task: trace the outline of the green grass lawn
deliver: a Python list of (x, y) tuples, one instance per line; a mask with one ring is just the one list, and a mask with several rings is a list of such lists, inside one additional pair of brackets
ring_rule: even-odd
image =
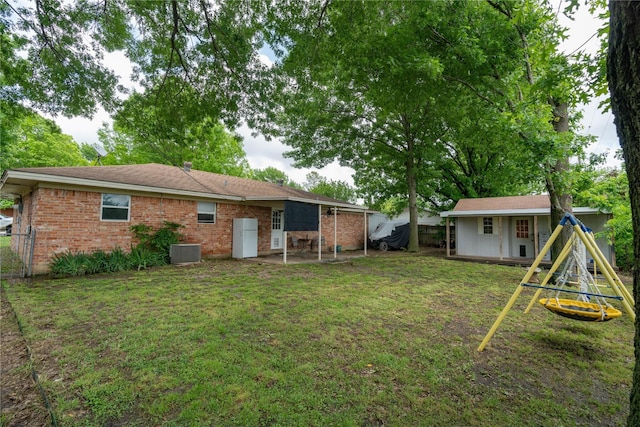
[(60, 426), (124, 425), (135, 426), (489, 426), (610, 426), (625, 425), (633, 363), (633, 323), (626, 317), (601, 324), (572, 321), (550, 313), (538, 304), (527, 316), (522, 313), (534, 291), (526, 289), (485, 350), (479, 354), (476, 349), (526, 271), (522, 268), (459, 262), (400, 252), (339, 263), (280, 265), (234, 260), (218, 260), (187, 267), (172, 266), (125, 274), (4, 284), (5, 290), (21, 322), (38, 371)]

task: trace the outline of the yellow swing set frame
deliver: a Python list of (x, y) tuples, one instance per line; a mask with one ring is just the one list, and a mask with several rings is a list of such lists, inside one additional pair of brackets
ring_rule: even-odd
[[(624, 310), (634, 322), (635, 321), (634, 302), (632, 295), (624, 285), (597, 245), (592, 234), (569, 213), (566, 213), (526, 273), (521, 282), (478, 347), (478, 351), (483, 351), (525, 287), (538, 288), (525, 310), (525, 314), (529, 312), (533, 305), (537, 301), (553, 312), (562, 316), (578, 320), (593, 321), (607, 321), (620, 316), (622, 312), (607, 304), (601, 304), (570, 299), (546, 298), (538, 299), (543, 290), (553, 290), (603, 298), (609, 298), (621, 301)], [(549, 280), (572, 251), (572, 246), (576, 238), (580, 238), (593, 260), (595, 269), (599, 269), (606, 279), (609, 286), (613, 291), (615, 295), (603, 295), (599, 293), (586, 293), (582, 291), (573, 291), (562, 289), (549, 285)], [(574, 231), (543, 281), (539, 286), (529, 283), (554, 241), (558, 238), (567, 222), (571, 224)]]

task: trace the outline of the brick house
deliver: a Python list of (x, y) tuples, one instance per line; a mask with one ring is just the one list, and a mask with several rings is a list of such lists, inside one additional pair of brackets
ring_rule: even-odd
[[(129, 227), (142, 223), (158, 228), (166, 221), (181, 223), (185, 243), (200, 244), (202, 257), (232, 257), (233, 220), (237, 218), (253, 218), (257, 220), (257, 255), (285, 252), (285, 237), (297, 237), (312, 242), (322, 241), (324, 250), (339, 245), (345, 250), (363, 248), (365, 243), (367, 208), (277, 184), (158, 164), (116, 166), (20, 168), (5, 170), (0, 181), (0, 197), (15, 200), (12, 244), (17, 252), (21, 250), (15, 242), (19, 235), (36, 230), (33, 252), (33, 274), (46, 273), (52, 255), (69, 251), (94, 251), (100, 249), (107, 251), (117, 247), (127, 250), (137, 243)], [(316, 222), (316, 231), (288, 225), (296, 214), (285, 217), (285, 208), (295, 205), (306, 207)]]

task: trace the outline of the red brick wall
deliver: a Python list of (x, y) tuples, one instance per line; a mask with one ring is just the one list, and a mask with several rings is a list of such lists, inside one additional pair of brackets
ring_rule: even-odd
[[(71, 251), (85, 251), (90, 252), (100, 249), (108, 251), (118, 247), (129, 250), (132, 244), (136, 244), (130, 226), (143, 223), (158, 229), (165, 220), (185, 225), (180, 231), (184, 236), (183, 243), (201, 243), (202, 257), (221, 256), (231, 256), (232, 248), (232, 228), (233, 218), (258, 218), (258, 252), (264, 254), (270, 252), (271, 208), (217, 203), (216, 224), (197, 224), (197, 201), (131, 195), (130, 222), (100, 221), (101, 193), (90, 192), (86, 191), (39, 188), (29, 195), (23, 197), (24, 208), (21, 217), (21, 227), (14, 226), (14, 234), (25, 233), (29, 224), (37, 230), (33, 270), (36, 274), (47, 272), (50, 259), (55, 254)], [(18, 250), (14, 241), (14, 250)]]

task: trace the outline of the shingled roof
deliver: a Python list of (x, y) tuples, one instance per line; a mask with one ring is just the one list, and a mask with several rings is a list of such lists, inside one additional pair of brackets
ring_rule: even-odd
[(454, 209), (455, 212), (462, 211), (508, 210), (519, 209), (550, 209), (550, 204), (549, 195), (532, 195), (520, 196), (498, 197), (486, 198), (464, 199), (459, 200)]
[(350, 203), (285, 186), (261, 181), (194, 170), (188, 170), (178, 167), (152, 163), (151, 164), (107, 166), (67, 167), (48, 167), (9, 169), (5, 171), (0, 182), (0, 191), (3, 196), (17, 196), (21, 189), (42, 182), (128, 190), (133, 190), (171, 194), (185, 194), (196, 196), (242, 201), (289, 200), (301, 201), (318, 204), (327, 204), (343, 207), (364, 208)]
[[(441, 212), (440, 216), (444, 218), (449, 217), (469, 217), (485, 215), (496, 215), (500, 216), (519, 215), (549, 215), (550, 211), (550, 201), (548, 195), (544, 194), (542, 195), (533, 195), (483, 198), (463, 199), (459, 200), (452, 211)], [(574, 213), (599, 213), (599, 209), (584, 207), (573, 207)]]

